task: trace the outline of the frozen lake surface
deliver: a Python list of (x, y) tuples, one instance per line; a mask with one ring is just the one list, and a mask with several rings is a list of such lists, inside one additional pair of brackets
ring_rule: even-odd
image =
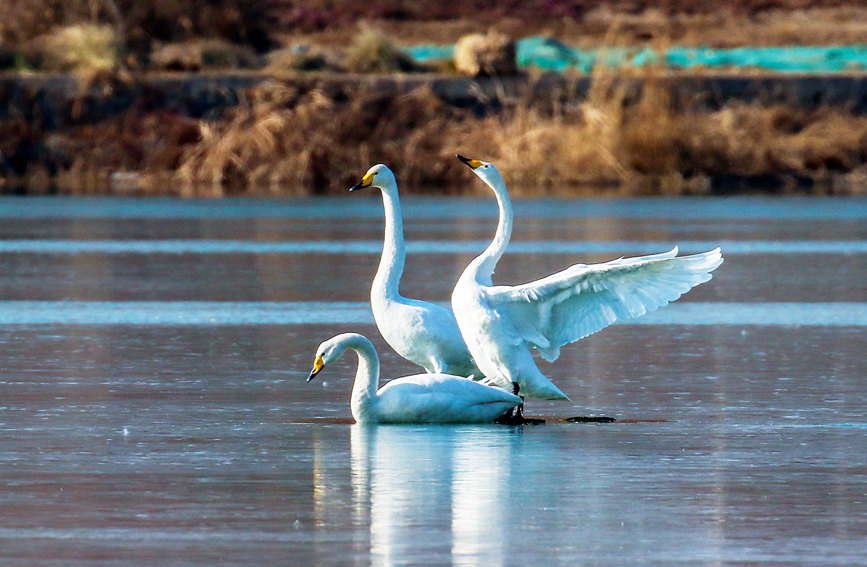
[[(418, 371), (390, 351), (373, 324), (366, 298), (380, 252), (382, 211), (376, 194), (329, 199), (188, 201), (168, 199), (0, 198), (0, 469), (0, 565), (739, 565), (867, 565), (867, 227), (867, 200), (777, 198), (517, 201), (514, 243), (496, 271), (495, 282), (522, 283), (572, 264), (664, 251), (679, 243), (683, 253), (721, 246), (726, 259), (713, 278), (663, 310), (632, 323), (619, 324), (563, 349), (560, 360), (539, 365), (574, 402), (528, 402), (526, 412), (548, 419), (538, 426), (351, 426), (348, 400), (355, 364), (351, 356), (329, 366), (314, 383), (305, 383), (317, 344), (340, 331), (358, 331), (374, 340), (387, 378)], [(401, 290), (407, 296), (445, 302), (460, 271), (492, 234), (496, 221), (494, 200), (415, 198), (403, 202), (410, 256)], [(559, 422), (573, 415), (607, 415), (619, 420), (605, 425)]]

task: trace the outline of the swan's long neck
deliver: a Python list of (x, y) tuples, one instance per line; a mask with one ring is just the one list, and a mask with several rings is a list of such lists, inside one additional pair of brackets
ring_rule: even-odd
[(384, 297), (388, 299), (397, 299), (399, 295), (399, 285), (405, 262), (405, 249), (401, 210), (398, 195), (395, 187), (385, 187), (381, 189), (385, 220), (384, 240), (382, 253), (377, 272), (372, 284), (372, 296)]
[(358, 357), (358, 366), (350, 403), (351, 412), (354, 418), (358, 422), (370, 421), (370, 417), (374, 412), (374, 401), (378, 387), (380, 367), (378, 357), (374, 347), (369, 340), (361, 336), (357, 336), (345, 346), (355, 351)]
[(513, 223), (513, 214), (512, 205), (505, 186), (500, 183), (490, 183), (484, 180), (494, 192), (499, 209), (499, 220), (495, 235), (489, 246), (470, 264), (474, 268), (476, 281), (485, 285), (492, 285), (491, 277), (495, 270), (497, 263), (504, 253), (510, 241)]

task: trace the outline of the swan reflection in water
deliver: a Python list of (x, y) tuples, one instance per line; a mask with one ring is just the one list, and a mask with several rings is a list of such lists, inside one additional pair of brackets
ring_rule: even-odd
[[(730, 453), (712, 447), (694, 458), (704, 463), (683, 469), (682, 447), (672, 447), (663, 433), (634, 437), (628, 432), (565, 425), (536, 428), (477, 425), (352, 425), (349, 432), (349, 455), (345, 449), (345, 430), (324, 432), (314, 467), (314, 506), (318, 524), (314, 534), (321, 556), (343, 564), (376, 565), (434, 564), (503, 566), (531, 563), (544, 554), (556, 553), (561, 563), (610, 565), (612, 554), (627, 551), (631, 558), (664, 552), (664, 557), (695, 557), (694, 539), (670, 540), (673, 529), (682, 529), (681, 518), (663, 512), (683, 503), (683, 485), (689, 486), (698, 470), (713, 479), (706, 487), (686, 491), (696, 499), (689, 506), (690, 513), (711, 519), (691, 526), (710, 564), (725, 551), (727, 492), (726, 468)], [(335, 555), (335, 541), (349, 544), (340, 557)]]
[(362, 515), (369, 513), (370, 547), (373, 564), (389, 565), (422, 560), (426, 557), (451, 557), (453, 565), (504, 565), (507, 552), (507, 519), (510, 506), (509, 489), (513, 444), (520, 439), (520, 433), (493, 426), (377, 426), (353, 425), (351, 432), (351, 481), (353, 489), (353, 508), (359, 525), (363, 525)]

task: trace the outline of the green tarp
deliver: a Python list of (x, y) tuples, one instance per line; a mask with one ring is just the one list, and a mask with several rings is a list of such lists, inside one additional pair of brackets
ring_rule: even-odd
[[(639, 66), (650, 64), (660, 64), (672, 69), (707, 68), (755, 68), (779, 72), (818, 73), (849, 71), (859, 71), (867, 69), (867, 45), (834, 46), (749, 47), (726, 49), (699, 47), (672, 47), (660, 52), (647, 48), (612, 48), (583, 50), (571, 47), (551, 38), (543, 37), (531, 37), (517, 41), (517, 62), (520, 67), (535, 67), (552, 71), (576, 70), (588, 73), (600, 62), (609, 67)], [(455, 46), (421, 45), (409, 48), (407, 52), (420, 62), (452, 58)]]

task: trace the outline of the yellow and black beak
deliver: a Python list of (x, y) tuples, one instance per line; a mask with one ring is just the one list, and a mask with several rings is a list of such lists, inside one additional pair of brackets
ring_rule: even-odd
[(365, 188), (371, 186), (373, 180), (374, 174), (368, 172), (358, 183), (349, 188), (350, 192)]
[(317, 356), (314, 361), (313, 368), (310, 373), (306, 381), (309, 382), (323, 369), (325, 365), (322, 356)]
[(467, 158), (456, 153), (456, 157), (461, 161), (472, 169), (475, 169), (484, 164), (480, 160)]

